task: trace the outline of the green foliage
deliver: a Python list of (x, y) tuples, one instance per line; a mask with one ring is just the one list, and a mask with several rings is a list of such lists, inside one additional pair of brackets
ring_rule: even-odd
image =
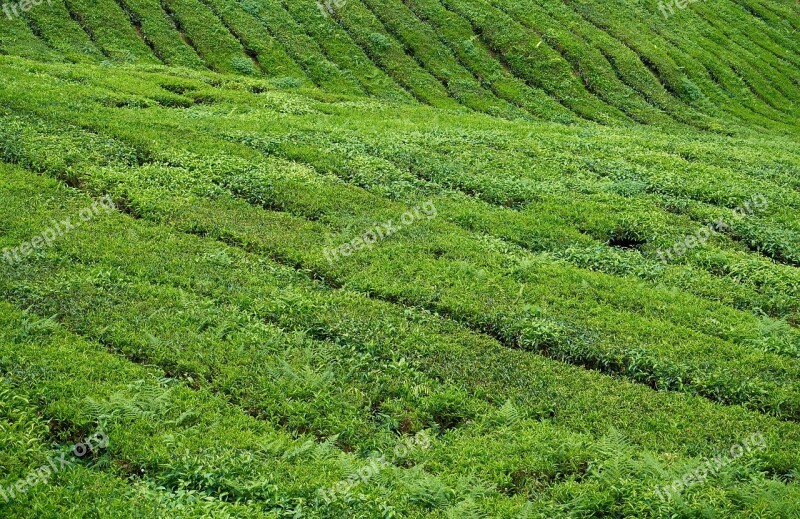
[(188, 43), (212, 70), (227, 73), (251, 73), (252, 63), (250, 68), (240, 66), (245, 60), (249, 60), (242, 45), (207, 7), (198, 0), (163, 0), (163, 5), (165, 10)]
[[(45, 2), (4, 25), (0, 43), (0, 480), (2, 517), (654, 517), (799, 517), (800, 329), (800, 154), (797, 150), (800, 51), (797, 12), (784, 5), (746, 0), (698, 3), (666, 20), (652, 3), (477, 0), (350, 0), (321, 11), (314, 0), (105, 0)], [(10, 487), (100, 428), (111, 443), (5, 502)], [(656, 492), (758, 433), (764, 445), (668, 500)], [(116, 209), (85, 221), (81, 211), (107, 195)], [(766, 203), (744, 216), (733, 211), (757, 196)], [(715, 231), (689, 245), (711, 223)]]
[(159, 0), (122, 0), (120, 4), (128, 16), (135, 29), (139, 31), (146, 44), (151, 48), (154, 55), (165, 64), (171, 66), (180, 66), (192, 68), (204, 68), (204, 62), (187, 42), (185, 36), (182, 37), (173, 19), (162, 8)]

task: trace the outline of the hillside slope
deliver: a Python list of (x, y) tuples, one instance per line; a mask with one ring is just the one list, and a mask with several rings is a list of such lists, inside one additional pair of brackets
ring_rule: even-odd
[(271, 78), (279, 84), (306, 84), (333, 92), (420, 103), (443, 108), (466, 107), (476, 111), (511, 118), (529, 118), (566, 122), (584, 119), (608, 124), (687, 125), (726, 133), (732, 125), (789, 130), (797, 126), (800, 95), (800, 40), (797, 36), (800, 14), (795, 1), (719, 0), (695, 3), (682, 10), (670, 3), (583, 0), (565, 3), (539, 0), (340, 0), (324, 3), (311, 0), (100, 0), (52, 0), (4, 22), (0, 53), (64, 62), (160, 64)]
[(791, 1), (709, 0), (665, 10), (649, 2), (493, 0), (332, 0), (320, 6), (311, 0), (51, 0), (3, 21), (0, 42), (0, 517), (654, 517), (799, 517), (800, 513), (800, 167), (800, 8)]

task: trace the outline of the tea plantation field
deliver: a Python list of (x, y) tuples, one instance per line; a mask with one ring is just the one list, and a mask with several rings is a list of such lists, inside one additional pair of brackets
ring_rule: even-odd
[(84, 518), (799, 518), (800, 502), (800, 5), (790, 0), (603, 0), (42, 0), (0, 5), (0, 517)]

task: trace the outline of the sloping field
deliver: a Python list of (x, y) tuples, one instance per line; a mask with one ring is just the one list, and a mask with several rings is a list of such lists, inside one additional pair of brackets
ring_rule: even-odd
[(550, 518), (555, 517), (798, 518), (800, 506), (800, 7), (789, 0), (708, 0), (692, 3), (502, 0), (50, 0), (34, 4), (6, 4), (0, 37), (0, 517), (326, 517)]

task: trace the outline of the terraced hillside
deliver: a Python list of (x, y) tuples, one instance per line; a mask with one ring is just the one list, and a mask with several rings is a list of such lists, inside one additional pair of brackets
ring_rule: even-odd
[(800, 49), (798, 4), (787, 0), (707, 0), (686, 6), (646, 2), (491, 0), (141, 0), (54, 0), (8, 9), (0, 39), (0, 517), (542, 517), (800, 517)]
[(795, 1), (723, 0), (699, 3), (683, 10), (672, 3), (632, 2), (498, 0), (282, 0), (49, 0), (29, 11), (9, 10), (0, 42), (0, 53), (56, 62), (161, 65), (271, 78), (275, 85), (312, 85), (330, 92), (455, 109), (461, 107), (505, 118), (567, 122), (587, 120), (616, 125), (687, 126), (724, 133), (736, 126), (779, 129), (789, 133), (796, 128), (800, 95), (798, 9)]

